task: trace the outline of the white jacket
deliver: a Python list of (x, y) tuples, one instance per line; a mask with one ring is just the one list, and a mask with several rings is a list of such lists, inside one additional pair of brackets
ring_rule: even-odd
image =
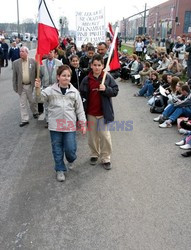
[(56, 83), (51, 86), (50, 86), (43, 90), (42, 91), (39, 96), (36, 93), (36, 98), (38, 102), (47, 102), (48, 104), (48, 125), (49, 130), (61, 132), (67, 132), (76, 131), (76, 120), (78, 117), (78, 121), (84, 125), (85, 125), (86, 121), (86, 119), (82, 102), (81, 97), (78, 90), (70, 83), (69, 87), (66, 91), (66, 95), (63, 95), (60, 88), (57, 83)]

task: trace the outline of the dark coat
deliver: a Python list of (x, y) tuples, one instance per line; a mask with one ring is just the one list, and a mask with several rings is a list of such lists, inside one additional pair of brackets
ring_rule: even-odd
[(73, 67), (70, 65), (70, 67), (72, 71), (71, 82), (74, 87), (79, 90), (80, 86), (80, 85), (82, 81), (85, 76), (85, 75), (84, 71), (80, 68), (77, 69), (77, 70)]
[[(111, 75), (107, 74), (105, 82), (106, 90), (102, 92), (100, 91), (101, 98), (102, 102), (102, 108), (104, 119), (104, 121), (106, 124), (111, 122), (114, 121), (114, 114), (112, 102), (111, 97), (113, 97), (117, 96), (119, 90), (118, 86), (115, 81)], [(88, 76), (85, 77), (82, 82), (80, 86), (80, 91), (84, 107), (85, 112), (87, 112), (88, 103), (89, 93), (89, 85), (88, 87), (89, 81), (89, 77), (92, 77), (89, 75), (93, 75), (91, 71)], [(101, 85), (102, 78), (103, 77), (99, 77), (98, 79), (100, 82)]]
[(9, 47), (7, 43), (2, 43), (1, 45), (3, 52), (3, 57), (4, 59), (8, 59), (8, 51)]
[(3, 61), (4, 63), (3, 58), (3, 51), (1, 47), (0, 48), (0, 67), (3, 67), (4, 64)]
[(14, 47), (10, 48), (8, 56), (9, 61), (11, 59), (12, 62), (20, 58), (20, 48), (18, 47), (12, 48)]

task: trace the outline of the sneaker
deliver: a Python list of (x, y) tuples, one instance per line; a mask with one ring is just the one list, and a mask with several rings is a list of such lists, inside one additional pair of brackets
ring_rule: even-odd
[(74, 169), (74, 165), (73, 162), (71, 163), (68, 162), (67, 166), (69, 170), (70, 170)]
[(159, 125), (160, 128), (171, 128), (172, 126), (171, 122), (168, 120)]
[(185, 144), (184, 140), (182, 140), (176, 143), (175, 144), (175, 145), (180, 146), (184, 145)]
[(136, 97), (140, 96), (139, 93), (136, 93), (132, 96)]
[(65, 180), (65, 176), (63, 171), (58, 171), (56, 172), (57, 176), (56, 179), (57, 177), (57, 181), (62, 182)]
[(92, 165), (96, 165), (98, 161), (98, 157), (91, 157), (90, 160), (90, 164)]
[(104, 168), (104, 169), (109, 170), (113, 167), (112, 166), (110, 162), (106, 162), (108, 163), (102, 163)]
[(153, 119), (154, 120), (152, 121), (159, 122), (159, 120), (160, 120), (162, 116), (160, 114), (159, 116)]
[(186, 135), (190, 132), (189, 131), (182, 128), (181, 128), (178, 130), (180, 134), (182, 134)]
[(184, 150), (191, 149), (191, 145), (190, 144), (186, 144), (179, 147), (182, 149), (186, 149)]

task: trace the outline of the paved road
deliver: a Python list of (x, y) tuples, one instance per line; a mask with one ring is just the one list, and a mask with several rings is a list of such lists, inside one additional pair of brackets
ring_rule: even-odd
[(78, 159), (75, 170), (68, 172), (65, 183), (58, 183), (55, 179), (48, 132), (44, 127), (43, 121), (37, 121), (31, 118), (30, 125), (23, 128), (18, 127), (20, 121), (18, 96), (12, 91), (11, 74), (11, 68), (5, 68), (0, 77), (1, 90), (0, 95), (0, 160), (0, 250), (14, 249), (57, 250), (182, 250), (189, 250), (191, 246), (191, 170), (190, 159), (180, 157), (181, 150), (173, 144), (181, 138), (175, 128), (167, 129), (161, 129), (152, 120), (155, 115), (151, 114), (144, 98), (134, 98), (133, 93), (138, 89), (130, 83), (119, 83), (120, 92), (118, 97), (113, 99), (116, 117), (116, 121), (133, 121), (133, 131), (112, 131), (113, 151), (113, 169), (107, 172), (99, 165), (91, 167), (88, 163), (88, 154), (87, 137), (78, 135)]

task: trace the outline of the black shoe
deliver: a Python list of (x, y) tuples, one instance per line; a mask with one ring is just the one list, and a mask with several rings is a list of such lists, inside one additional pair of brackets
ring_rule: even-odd
[(18, 125), (21, 127), (25, 126), (26, 125), (30, 123), (28, 122), (22, 122)]
[(184, 157), (188, 157), (191, 156), (191, 151), (190, 151), (180, 154)]
[(90, 164), (92, 165), (96, 165), (98, 160), (98, 157), (91, 157), (90, 160)]
[(38, 113), (34, 114), (33, 113), (33, 118), (36, 119), (38, 119), (39, 115)]
[(110, 162), (106, 162), (108, 163), (102, 163), (104, 168), (104, 169), (109, 170), (113, 167), (112, 166)]

